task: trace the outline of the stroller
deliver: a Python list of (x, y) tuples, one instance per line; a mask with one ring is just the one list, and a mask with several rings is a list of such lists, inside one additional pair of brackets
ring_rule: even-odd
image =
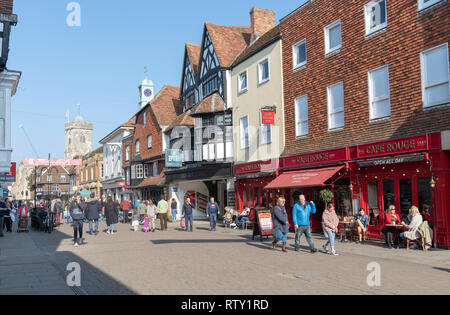
[(28, 216), (23, 216), (25, 217), (20, 217), (19, 219), (17, 233), (23, 233), (23, 232), (27, 233), (29, 232), (28, 227)]

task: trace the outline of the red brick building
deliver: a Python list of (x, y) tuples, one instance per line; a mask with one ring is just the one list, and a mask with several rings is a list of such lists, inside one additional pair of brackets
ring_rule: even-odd
[(165, 151), (168, 146), (168, 137), (164, 135), (164, 131), (170, 126), (172, 122), (178, 115), (182, 114), (182, 105), (179, 99), (180, 92), (178, 87), (165, 85), (152, 101), (145, 106), (135, 115), (135, 126), (134, 133), (123, 140), (123, 164), (125, 171), (127, 190), (131, 190), (133, 199), (141, 199), (158, 201), (161, 194), (166, 194), (164, 173), (165, 167)]
[(301, 193), (318, 204), (319, 210), (313, 221), (313, 227), (319, 228), (324, 204), (319, 197), (320, 191), (325, 188), (332, 190), (337, 211), (342, 216), (352, 216), (361, 206), (371, 217), (370, 234), (380, 237), (385, 211), (393, 204), (403, 219), (407, 219), (409, 208), (414, 205), (423, 210), (430, 207), (434, 223), (434, 232), (437, 245), (450, 248), (450, 156), (447, 131), (450, 127), (450, 94), (449, 73), (450, 5), (448, 1), (378, 0), (371, 1), (315, 0), (306, 3), (281, 20), (280, 25), (283, 44), (283, 65), (285, 112), (286, 148), (280, 163), (280, 176), (265, 188), (271, 192), (286, 195), (290, 209)]

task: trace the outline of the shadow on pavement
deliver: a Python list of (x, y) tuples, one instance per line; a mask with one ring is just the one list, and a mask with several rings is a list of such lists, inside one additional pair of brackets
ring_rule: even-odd
[(433, 269), (446, 272), (449, 273), (450, 273), (450, 269), (447, 268), (433, 267)]
[(57, 268), (63, 282), (65, 283), (68, 276), (74, 269), (67, 271), (68, 264), (73, 263), (79, 264), (81, 277), (81, 286), (71, 288), (74, 293), (78, 295), (103, 295), (107, 294), (120, 295), (134, 295), (138, 294), (124, 284), (111, 277), (76, 254), (76, 250), (90, 245), (85, 243), (72, 251), (57, 251), (62, 246), (73, 246), (73, 237), (61, 232), (56, 229), (51, 234), (38, 232), (31, 229), (29, 235), (37, 247), (43, 252), (47, 254), (50, 264)]

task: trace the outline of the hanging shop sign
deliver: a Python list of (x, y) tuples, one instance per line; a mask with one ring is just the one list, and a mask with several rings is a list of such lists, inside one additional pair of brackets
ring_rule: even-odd
[(166, 167), (173, 168), (178, 168), (182, 167), (182, 163), (183, 159), (182, 160), (183, 155), (183, 151), (181, 150), (175, 150), (167, 149), (165, 155), (166, 159), (165, 163)]
[(427, 135), (420, 136), (394, 140), (358, 146), (357, 151), (358, 157), (359, 159), (366, 158), (370, 158), (382, 156), (404, 154), (427, 151), (429, 148)]
[(0, 173), (0, 182), (15, 182), (16, 180), (16, 164), (14, 161), (12, 164), (11, 162), (10, 172), (8, 173)]
[(275, 123), (275, 112), (272, 110), (261, 110), (261, 120), (263, 125), (274, 125)]
[(283, 168), (290, 168), (306, 166), (311, 165), (324, 164), (337, 162), (348, 161), (348, 148), (343, 148), (339, 149), (307, 154), (298, 155), (284, 158), (281, 163)]
[(403, 163), (412, 162), (418, 162), (426, 160), (424, 155), (417, 155), (415, 156), (398, 157), (368, 161), (361, 162), (359, 163), (359, 167), (382, 166), (385, 165), (390, 165)]

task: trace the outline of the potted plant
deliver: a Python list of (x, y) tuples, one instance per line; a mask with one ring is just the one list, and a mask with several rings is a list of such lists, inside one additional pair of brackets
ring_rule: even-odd
[(330, 203), (333, 199), (334, 197), (332, 191), (328, 189), (321, 190), (319, 196), (321, 200), (325, 203), (325, 208), (326, 208), (328, 203)]

